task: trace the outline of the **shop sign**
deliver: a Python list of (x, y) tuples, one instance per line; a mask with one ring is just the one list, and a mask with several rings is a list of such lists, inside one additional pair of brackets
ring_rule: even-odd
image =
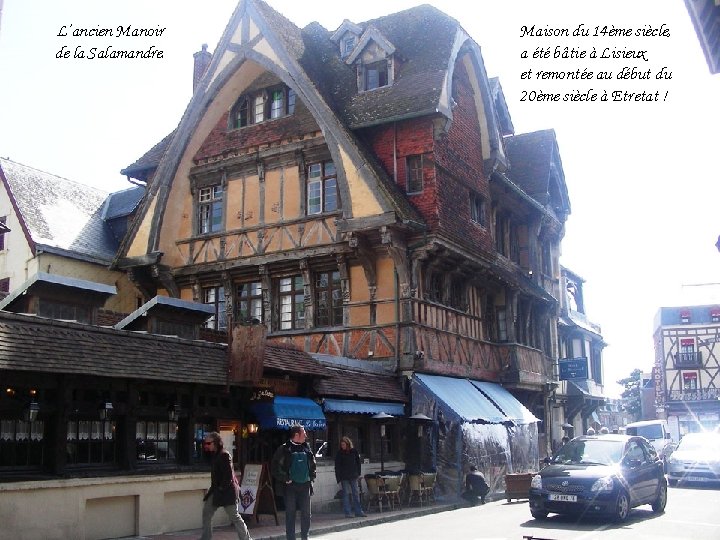
[(232, 383), (241, 383), (258, 381), (262, 377), (267, 329), (264, 325), (234, 325), (231, 335), (231, 341), (229, 345), (229, 360), (228, 381)]
[(326, 429), (326, 419), (304, 419), (290, 418), (276, 417), (276, 427), (282, 429), (288, 429), (294, 425), (300, 424), (307, 430), (321, 430)]

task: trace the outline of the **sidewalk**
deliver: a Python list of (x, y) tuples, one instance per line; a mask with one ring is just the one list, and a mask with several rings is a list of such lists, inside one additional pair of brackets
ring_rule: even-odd
[[(464, 506), (460, 503), (438, 503), (420, 507), (412, 507), (389, 511), (369, 513), (366, 518), (347, 518), (338, 513), (313, 513), (310, 533), (310, 537), (332, 532), (336, 532), (400, 520), (457, 509)], [(254, 519), (246, 521), (248, 528), (253, 540), (285, 540), (284, 512), (278, 511), (278, 524), (276, 526), (274, 517), (269, 515), (260, 515), (260, 523), (256, 523)], [(200, 529), (190, 530), (156, 535), (128, 537), (124, 540), (197, 540), (201, 534)], [(230, 525), (213, 528), (213, 540), (236, 540), (237, 535)], [(299, 523), (300, 519), (299, 513), (296, 520), (297, 535), (299, 539)]]

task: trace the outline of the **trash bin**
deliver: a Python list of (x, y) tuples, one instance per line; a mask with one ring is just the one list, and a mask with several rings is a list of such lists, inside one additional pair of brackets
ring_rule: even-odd
[(529, 472), (527, 473), (521, 473), (505, 474), (506, 493), (506, 498), (509, 503), (513, 499), (529, 499), (529, 491), (532, 478), (536, 473)]

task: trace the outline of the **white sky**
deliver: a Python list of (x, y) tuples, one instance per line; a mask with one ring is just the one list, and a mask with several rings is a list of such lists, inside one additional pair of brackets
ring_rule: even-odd
[[(517, 133), (553, 128), (556, 132), (573, 211), (566, 225), (561, 263), (585, 278), (586, 314), (602, 327), (608, 346), (604, 353), (607, 394), (619, 394), (614, 382), (638, 367), (648, 371), (653, 363), (652, 322), (659, 306), (720, 302), (720, 287), (681, 287), (688, 284), (720, 282), (720, 256), (714, 245), (720, 230), (717, 213), (720, 190), (716, 169), (715, 130), (720, 123), (720, 75), (711, 76), (682, 0), (615, 0), (596, 2), (549, 0), (446, 0), (430, 2), (458, 20), (481, 48), (489, 77), (499, 76)], [(125, 0), (116, 3), (91, 0), (5, 0), (0, 25), (0, 156), (109, 191), (130, 187), (119, 172), (175, 128), (192, 94), (192, 55), (206, 42), (213, 51), (237, 3), (233, 0)], [(334, 31), (345, 18), (358, 23), (417, 5), (418, 1), (394, 0), (351, 2), (269, 0), (270, 4), (301, 28), (313, 20)], [(590, 90), (658, 92), (659, 102), (521, 102), (522, 90), (567, 93)], [(580, 23), (592, 33), (595, 26), (635, 29), (667, 25), (671, 37), (579, 37), (575, 38), (519, 37), (522, 25), (574, 30)], [(523, 60), (520, 53), (558, 44), (583, 50), (646, 50), (647, 63), (637, 59)], [(162, 60), (56, 59), (61, 46), (85, 48), (144, 49), (152, 45), (165, 52)], [(62, 25), (74, 28), (166, 27), (161, 38), (78, 38), (57, 36)], [(552, 81), (520, 80), (521, 72), (529, 69), (611, 71), (613, 80)], [(614, 77), (625, 66), (652, 73), (649, 81), (622, 81)], [(662, 66), (672, 73), (672, 80), (653, 79)]]

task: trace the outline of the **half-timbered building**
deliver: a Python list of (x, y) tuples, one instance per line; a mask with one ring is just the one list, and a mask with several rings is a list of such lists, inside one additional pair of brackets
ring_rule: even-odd
[(655, 363), (653, 369), (656, 418), (667, 419), (668, 427), (674, 441), (678, 441), (685, 433), (716, 429), (720, 424), (720, 365), (718, 347), (720, 340), (720, 306), (712, 304), (680, 307), (663, 307), (658, 310), (654, 323)]
[(113, 265), (126, 270), (139, 290), (210, 304), (217, 310), (212, 323), (219, 330), (234, 322), (264, 324), (270, 341), (292, 343), (306, 352), (367, 361), (408, 377), (418, 372), (500, 383), (543, 419), (558, 341), (559, 247), (570, 208), (558, 147), (552, 130), (516, 136), (498, 80), (488, 79), (478, 45), (455, 20), (431, 6), (421, 6), (364, 23), (345, 22), (332, 32), (315, 23), (301, 29), (260, 0), (241, 1), (213, 55), (204, 48), (195, 55), (195, 92), (175, 131), (123, 172), (148, 184), (147, 195)]

